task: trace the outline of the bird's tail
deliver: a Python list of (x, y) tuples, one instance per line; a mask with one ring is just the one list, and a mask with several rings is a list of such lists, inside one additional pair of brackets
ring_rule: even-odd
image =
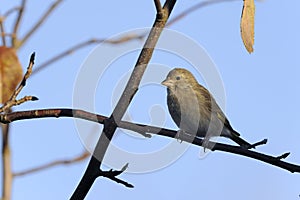
[(239, 133), (233, 130), (232, 130), (230, 135), (230, 139), (231, 139), (236, 143), (242, 147), (247, 148), (247, 149), (251, 148), (252, 145), (243, 139), (241, 138)]

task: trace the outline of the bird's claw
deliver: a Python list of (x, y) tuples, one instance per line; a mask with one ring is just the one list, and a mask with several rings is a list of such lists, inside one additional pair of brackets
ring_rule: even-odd
[(186, 133), (182, 130), (178, 130), (176, 135), (175, 138), (176, 138), (178, 142), (182, 143), (183, 141), (181, 137), (180, 136)]
[(210, 141), (210, 137), (205, 137), (204, 139), (203, 137), (202, 146), (204, 149), (204, 153), (206, 150), (207, 149), (212, 149), (214, 145), (215, 144)]

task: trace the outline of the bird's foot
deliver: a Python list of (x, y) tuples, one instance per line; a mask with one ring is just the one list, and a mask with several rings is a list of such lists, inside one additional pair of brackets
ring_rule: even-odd
[(205, 137), (204, 139), (203, 137), (202, 146), (204, 149), (204, 153), (206, 150), (207, 149), (212, 149), (214, 145), (215, 144), (210, 141), (210, 137)]
[(175, 138), (176, 138), (178, 142), (182, 143), (183, 140), (182, 140), (181, 136), (185, 134), (185, 131), (180, 129), (181, 130), (178, 130), (176, 135)]

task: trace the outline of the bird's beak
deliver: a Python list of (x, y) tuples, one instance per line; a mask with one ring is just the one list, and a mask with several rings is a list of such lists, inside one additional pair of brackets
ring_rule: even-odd
[(171, 87), (173, 84), (172, 80), (171, 80), (167, 78), (165, 80), (161, 82), (161, 84), (167, 87)]

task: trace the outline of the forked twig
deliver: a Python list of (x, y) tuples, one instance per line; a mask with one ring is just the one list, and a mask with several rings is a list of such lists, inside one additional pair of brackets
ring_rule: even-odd
[(70, 199), (73, 200), (84, 199), (87, 194), (95, 181), (95, 177), (91, 177), (95, 172), (100, 169), (102, 161), (112, 138), (118, 125), (127, 109), (137, 90), (143, 75), (152, 56), (155, 46), (162, 31), (169, 17), (176, 2), (176, 0), (166, 0), (165, 4), (164, 4), (162, 13), (161, 15), (157, 14), (156, 18), (151, 30), (140, 54), (134, 67), (133, 71), (121, 96), (111, 115), (108, 119), (104, 121), (104, 127), (99, 139), (94, 150), (93, 155), (90, 160), (86, 170), (78, 186)]
[(33, 33), (35, 33), (36, 29), (37, 31), (38, 29), (49, 16), (55, 9), (59, 4), (63, 2), (63, 0), (56, 0), (48, 9), (36, 23), (25, 35), (20, 41), (19, 45), (17, 46), (18, 48), (22, 46), (30, 37)]
[(33, 96), (26, 96), (18, 100), (16, 100), (18, 94), (19, 94), (26, 84), (27, 79), (29, 78), (32, 72), (32, 68), (34, 64), (35, 54), (33, 52), (30, 58), (29, 64), (27, 68), (27, 70), (22, 80), (19, 85), (13, 93), (8, 101), (4, 103), (4, 104), (0, 109), (0, 113), (8, 111), (11, 108), (16, 105), (18, 105), (27, 101), (33, 101), (38, 100), (38, 98)]
[[(90, 39), (75, 45), (72, 47), (60, 53), (41, 64), (34, 69), (33, 74), (37, 74), (36, 73), (41, 71), (50, 65), (63, 58), (80, 49), (88, 46), (93, 44), (97, 44), (102, 42), (112, 44), (118, 44), (132, 40), (136, 39), (141, 40), (147, 35), (146, 31), (145, 33), (137, 34), (132, 34), (123, 36), (120, 38), (115, 40), (99, 39)], [(214, 4), (218, 3), (234, 1), (238, 1), (236, 0), (208, 0), (210, 1), (201, 2), (185, 10), (181, 13), (170, 20), (166, 25), (167, 28), (180, 20), (184, 17), (193, 12), (203, 7)], [(159, 6), (161, 8), (160, 2), (159, 0), (155, 0), (155, 5), (157, 10), (159, 10)]]
[(129, 188), (133, 188), (134, 186), (131, 184), (125, 181), (115, 177), (117, 177), (117, 176), (121, 174), (127, 169), (129, 164), (127, 162), (122, 168), (121, 170), (112, 170), (112, 169), (108, 171), (104, 171), (100, 170), (99, 175), (100, 176), (108, 178), (118, 183), (122, 184), (127, 187)]

